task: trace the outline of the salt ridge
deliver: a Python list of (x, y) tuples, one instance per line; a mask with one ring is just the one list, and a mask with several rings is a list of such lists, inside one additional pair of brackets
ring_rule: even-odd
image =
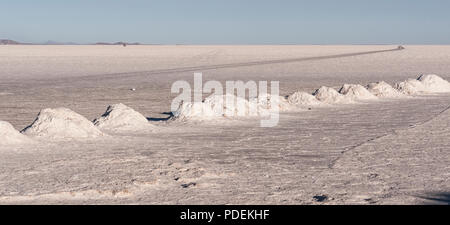
[[(201, 102), (181, 103), (177, 111), (173, 112), (172, 120), (208, 120), (220, 118), (227, 118), (257, 116), (263, 116), (274, 110), (287, 111), (298, 109), (302, 106), (316, 106), (332, 104), (350, 104), (360, 100), (372, 100), (380, 98), (397, 98), (421, 94), (450, 92), (450, 83), (436, 75), (422, 75), (416, 79), (409, 79), (392, 86), (383, 81), (371, 83), (365, 87), (358, 84), (345, 84), (337, 91), (332, 88), (323, 86), (315, 91), (312, 95), (304, 92), (296, 92), (286, 97), (276, 96), (268, 94), (262, 97), (249, 100), (231, 95), (211, 95)], [(43, 136), (61, 138), (73, 138), (96, 137), (105, 135), (97, 128), (109, 130), (135, 130), (153, 127), (143, 115), (127, 106), (120, 103), (108, 107), (105, 113), (100, 117), (91, 122), (82, 116), (66, 108), (46, 109), (42, 110), (34, 122), (22, 131), (23, 134), (34, 136)], [(4, 121), (1, 127), (10, 134), (14, 133)], [(278, 108), (273, 108), (271, 101), (275, 96), (278, 100)], [(233, 100), (234, 104), (228, 105)]]

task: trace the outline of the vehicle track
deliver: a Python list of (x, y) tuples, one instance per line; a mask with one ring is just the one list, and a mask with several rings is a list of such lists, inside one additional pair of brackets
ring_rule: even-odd
[(328, 165), (328, 169), (333, 169), (336, 164), (344, 155), (350, 151), (352, 151), (357, 148), (369, 143), (380, 139), (389, 136), (394, 135), (398, 132), (416, 128), (416, 127), (424, 125), (428, 123), (437, 118), (446, 112), (450, 110), (450, 105), (448, 105), (442, 110), (440, 112), (425, 120), (409, 126), (409, 127), (401, 129), (395, 130), (391, 130), (391, 131), (381, 135), (369, 139), (355, 145), (347, 147), (342, 151), (340, 155), (331, 161)]
[(129, 77), (142, 76), (155, 75), (176, 73), (189, 72), (199, 72), (203, 71), (230, 68), (234, 68), (266, 65), (275, 64), (293, 63), (296, 62), (311, 61), (331, 59), (357, 56), (374, 54), (387, 52), (400, 51), (405, 49), (403, 48), (395, 48), (393, 49), (381, 50), (350, 53), (340, 54), (321, 56), (309, 57), (293, 58), (273, 60), (255, 61), (235, 63), (208, 65), (187, 67), (183, 67), (164, 69), (153, 70), (143, 71), (127, 72), (123, 73), (114, 73), (98, 75), (92, 75), (80, 76), (83, 77), (95, 77), (95, 79), (102, 78), (108, 78)]

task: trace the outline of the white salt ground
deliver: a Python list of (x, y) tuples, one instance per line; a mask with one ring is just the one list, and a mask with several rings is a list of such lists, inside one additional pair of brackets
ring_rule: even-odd
[[(449, 112), (437, 116), (449, 103), (448, 95), (400, 101), (366, 104), (340, 110), (329, 109), (283, 116), (277, 129), (265, 129), (245, 125), (213, 127), (173, 125), (179, 135), (152, 135), (121, 138), (94, 144), (74, 141), (69, 144), (56, 145), (38, 144), (29, 146), (31, 152), (26, 154), (2, 154), (0, 158), (0, 203), (5, 204), (262, 204), (419, 204), (423, 201), (415, 197), (429, 191), (447, 191), (449, 186), (448, 155), (445, 151), (449, 137)], [(272, 59), (329, 55), (387, 48), (384, 46), (321, 47), (283, 46), (220, 47), (212, 46), (131, 46), (118, 51), (117, 46), (4, 46), (2, 50), (0, 77), (9, 82), (1, 91), (15, 93), (1, 98), (0, 117), (18, 127), (24, 127), (35, 115), (35, 109), (44, 103), (63, 105), (72, 100), (82, 99), (76, 107), (83, 115), (93, 118), (104, 112), (96, 111), (99, 105), (106, 105), (120, 98), (141, 105), (144, 115), (153, 116), (168, 110), (167, 90), (169, 81), (192, 78), (191, 72), (150, 76), (146, 74), (135, 78), (92, 77), (101, 74), (177, 68), (187, 66), (234, 63)], [(280, 80), (281, 93), (286, 94), (302, 89), (317, 87), (324, 83), (334, 86), (344, 83), (353, 83), (363, 80), (378, 80), (395, 81), (422, 71), (435, 71), (443, 74), (450, 71), (450, 46), (407, 46), (406, 51), (402, 51), (345, 58), (274, 65), (252, 66), (229, 70), (205, 71), (221, 81), (230, 79), (230, 71), (234, 73), (233, 79), (252, 80)], [(50, 78), (66, 78), (79, 75), (91, 75), (72, 80), (65, 86)], [(312, 198), (317, 195), (327, 195), (329, 201), (317, 202)], [(30, 78), (47, 78), (48, 82), (30, 82)], [(334, 168), (329, 168), (328, 162), (339, 156)], [(139, 87), (137, 92), (128, 91), (129, 87)], [(140, 99), (151, 99), (150, 104), (144, 104)], [(180, 185), (191, 183), (197, 184), (186, 188)], [(422, 126), (410, 127), (430, 120)], [(348, 146), (360, 146), (348, 151)], [(385, 138), (373, 139), (385, 135)]]
[(154, 126), (149, 123), (147, 118), (140, 113), (129, 107), (121, 103), (108, 106), (106, 112), (100, 117), (94, 120), (93, 122), (98, 128), (108, 130), (124, 131), (133, 130), (142, 130), (154, 128)]
[(65, 108), (56, 108), (52, 109), (48, 108), (40, 111), (37, 117), (33, 123), (22, 131), (23, 134), (33, 136), (55, 138), (89, 138), (102, 136), (104, 135), (92, 122), (88, 120), (84, 117), (69, 109)]

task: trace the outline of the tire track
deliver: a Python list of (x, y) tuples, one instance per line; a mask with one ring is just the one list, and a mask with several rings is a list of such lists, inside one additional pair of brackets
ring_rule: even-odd
[(430, 118), (425, 120), (409, 126), (409, 127), (397, 130), (391, 130), (391, 131), (381, 135), (369, 139), (355, 145), (348, 147), (346, 147), (343, 151), (342, 150), (340, 155), (331, 161), (328, 165), (328, 169), (333, 169), (335, 165), (346, 153), (358, 148), (366, 144), (377, 140), (391, 135), (395, 135), (397, 132), (401, 131), (405, 131), (416, 128), (420, 126), (422, 126), (430, 122), (439, 117), (446, 112), (450, 110), (450, 105), (448, 105), (442, 110)]
[(255, 61), (236, 63), (219, 64), (187, 67), (183, 67), (164, 69), (131, 72), (119, 73), (112, 73), (100, 75), (91, 75), (79, 76), (75, 78), (91, 78), (95, 79), (102, 78), (119, 78), (141, 76), (156, 75), (176, 73), (191, 72), (195, 72), (213, 70), (223, 69), (228, 68), (235, 68), (257, 66), (269, 65), (274, 64), (281, 64), (298, 62), (311, 61), (339, 58), (367, 55), (387, 52), (400, 51), (405, 49), (403, 48), (393, 48), (395, 49), (380, 50), (360, 52), (340, 54), (322, 56), (308, 57), (294, 58), (273, 60)]

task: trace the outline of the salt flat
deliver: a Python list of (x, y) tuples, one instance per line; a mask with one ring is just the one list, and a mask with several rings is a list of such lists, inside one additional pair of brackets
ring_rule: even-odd
[[(347, 204), (427, 204), (429, 196), (445, 196), (450, 190), (449, 175), (449, 94), (423, 95), (399, 99), (384, 99), (368, 102), (317, 107), (299, 112), (282, 112), (278, 127), (261, 128), (257, 119), (238, 119), (226, 123), (174, 122), (164, 121), (170, 108), (171, 100), (177, 95), (170, 93), (171, 84), (177, 80), (192, 81), (193, 72), (184, 68), (194, 67), (203, 73), (204, 80), (280, 80), (280, 94), (284, 96), (297, 91), (312, 92), (324, 85), (337, 89), (344, 84), (366, 84), (383, 80), (391, 84), (432, 72), (450, 81), (450, 46), (405, 46), (406, 50), (354, 56), (243, 66), (238, 66), (243, 63), (326, 56), (391, 49), (397, 46), (126, 46), (0, 46), (0, 120), (7, 121), (19, 131), (31, 124), (41, 109), (63, 107), (68, 108), (92, 121), (104, 113), (108, 105), (123, 103), (150, 119), (152, 132), (133, 131), (108, 134), (95, 139), (69, 140), (32, 138), (35, 142), (29, 144), (0, 146), (0, 203), (63, 203), (102, 204), (106, 203), (141, 204)], [(319, 203), (312, 197), (325, 194), (329, 199)], [(448, 203), (448, 199), (442, 197), (430, 203)], [(215, 65), (232, 65), (225, 68), (210, 68)]]

